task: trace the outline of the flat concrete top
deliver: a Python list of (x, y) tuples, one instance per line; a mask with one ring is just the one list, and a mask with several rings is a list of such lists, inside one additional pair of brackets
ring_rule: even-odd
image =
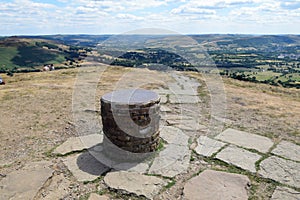
[(101, 100), (106, 102), (125, 105), (146, 104), (159, 101), (161, 99), (160, 98), (157, 93), (154, 92), (149, 90), (141, 89), (127, 89), (123, 90), (117, 90), (110, 93), (108, 93), (102, 96)]

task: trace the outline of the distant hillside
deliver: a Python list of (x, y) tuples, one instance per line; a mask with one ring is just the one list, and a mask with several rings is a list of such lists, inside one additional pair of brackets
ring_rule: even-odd
[(0, 72), (6, 72), (12, 70), (16, 70), (20, 68), (30, 68), (34, 69), (35, 67), (42, 66), (46, 64), (61, 64), (68, 61), (73, 61), (80, 59), (80, 57), (84, 52), (79, 48), (65, 45), (53, 40), (39, 39), (31, 39), (23, 37), (9, 37), (5, 38), (0, 38)]
[(53, 35), (33, 36), (22, 36), (22, 37), (30, 39), (42, 39), (54, 41), (56, 42), (70, 46), (89, 47), (94, 47), (99, 43), (104, 41), (111, 37), (113, 35), (82, 35), (78, 34), (80, 35)]
[[(279, 51), (296, 46), (300, 46), (300, 35), (258, 35), (236, 34), (198, 34), (193, 35), (187, 35), (195, 40), (201, 44), (207, 44), (209, 50), (212, 44), (216, 50), (230, 49), (234, 50), (252, 48), (261, 51)], [(139, 44), (153, 43), (170, 39), (168, 35), (45, 35), (41, 36), (21, 36), (29, 39), (41, 39), (59, 43), (64, 45), (86, 47), (96, 47), (100, 43), (104, 42), (108, 43), (107, 40), (113, 41), (114, 39), (122, 41), (130, 45), (138, 42)]]

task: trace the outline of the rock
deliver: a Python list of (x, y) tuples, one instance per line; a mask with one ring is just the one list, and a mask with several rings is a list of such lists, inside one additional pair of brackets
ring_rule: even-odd
[(244, 147), (245, 148), (254, 149), (261, 152), (266, 153), (273, 145), (273, 143), (271, 139), (262, 136), (249, 133), (242, 131), (240, 131), (229, 128), (230, 129), (227, 129), (216, 137), (216, 139), (217, 139), (240, 146)]
[(119, 172), (111, 172), (107, 174), (104, 178), (104, 181), (107, 186), (114, 189), (118, 190), (125, 191), (128, 193), (133, 193), (137, 195), (138, 196), (144, 196), (149, 199), (153, 199), (154, 196), (158, 194), (162, 187), (166, 185), (166, 181), (165, 181), (160, 178), (152, 176), (148, 176), (133, 172), (117, 171)]
[(156, 174), (168, 177), (173, 177), (179, 174), (186, 172), (189, 166), (189, 164), (191, 153), (188, 146), (185, 146), (173, 144), (169, 144), (165, 149), (161, 151), (157, 157), (155, 158), (153, 163), (149, 170), (150, 175), (151, 174)]
[(160, 103), (162, 104), (166, 104), (168, 101), (168, 99), (166, 95), (159, 95), (160, 97)]
[(184, 186), (184, 191), (183, 189), (184, 198), (182, 199), (189, 200), (230, 200), (234, 199), (239, 200), (248, 200), (247, 189), (245, 189), (249, 186), (250, 182), (247, 176), (243, 175), (217, 171), (210, 170), (206, 170), (197, 176), (190, 179)]
[(278, 186), (274, 192), (271, 198), (271, 200), (299, 200), (300, 198), (300, 192), (298, 192), (292, 189), (284, 187), (280, 187)]
[(216, 158), (221, 160), (229, 164), (232, 164), (241, 168), (245, 170), (247, 170), (254, 173), (256, 172), (255, 164), (261, 157), (261, 156), (257, 154), (232, 145), (230, 145), (224, 149), (216, 155)]
[(101, 134), (93, 134), (84, 136), (76, 137), (72, 137), (68, 139), (62, 144), (56, 148), (53, 152), (54, 154), (65, 155), (65, 154), (77, 151), (81, 151), (85, 149), (88, 149), (100, 143), (102, 143), (103, 139), (103, 135)]
[(164, 140), (169, 144), (172, 144), (183, 145), (187, 146), (188, 144), (189, 137), (185, 134), (184, 135), (183, 131), (178, 128), (173, 127), (169, 126), (165, 126), (161, 129), (160, 133), (160, 137)]
[(88, 152), (83, 152), (83, 153), (75, 155), (69, 156), (63, 160), (63, 162), (68, 168), (78, 181), (92, 181), (94, 180), (109, 170), (109, 168), (103, 164)]
[(227, 144), (216, 140), (214, 140), (206, 136), (200, 136), (197, 140), (198, 145), (195, 149), (196, 153), (198, 153), (198, 154), (206, 157), (210, 157), (211, 156), (218, 151)]
[(300, 163), (300, 146), (290, 142), (284, 141), (282, 141), (277, 145), (275, 149), (273, 149), (272, 153), (292, 160), (299, 161)]
[(10, 173), (0, 181), (0, 199), (13, 199), (17, 200), (18, 199), (22, 200), (27, 199), (32, 199), (36, 196), (37, 192), (41, 189), (46, 181), (52, 176), (53, 170), (50, 168), (51, 162), (45, 161), (40, 162), (36, 162), (30, 163), (21, 169)]
[(88, 200), (109, 200), (109, 197), (108, 197), (104, 195), (99, 195), (95, 193), (91, 193)]
[(260, 169), (258, 173), (261, 174), (264, 178), (268, 178), (272, 179), (281, 183), (300, 188), (300, 170), (299, 172), (300, 167), (300, 163), (295, 162), (283, 159), (275, 156), (271, 156), (260, 163)]

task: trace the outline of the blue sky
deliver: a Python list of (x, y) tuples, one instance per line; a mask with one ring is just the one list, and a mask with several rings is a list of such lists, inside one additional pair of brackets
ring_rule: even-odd
[(169, 30), (182, 34), (232, 33), (257, 34), (300, 34), (300, 0), (193, 0), (103, 0), (10, 0), (6, 1), (0, 0), (0, 35), (22, 35), (55, 34), (120, 34), (126, 32), (144, 28), (156, 28)]

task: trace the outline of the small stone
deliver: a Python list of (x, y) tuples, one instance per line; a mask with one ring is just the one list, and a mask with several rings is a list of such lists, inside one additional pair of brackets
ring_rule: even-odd
[(300, 170), (299, 172), (300, 167), (300, 163), (283, 159), (275, 156), (271, 156), (260, 163), (260, 169), (258, 173), (262, 175), (264, 178), (268, 178), (272, 179), (281, 183), (300, 188)]
[(153, 163), (149, 170), (150, 175), (151, 174), (156, 174), (168, 177), (173, 177), (179, 174), (186, 172), (189, 166), (189, 164), (191, 153), (188, 147), (189, 146), (185, 146), (173, 144), (169, 144), (165, 149), (161, 151), (157, 157), (155, 158)]
[(38, 191), (42, 188), (44, 184), (53, 174), (53, 170), (50, 168), (51, 162), (45, 161), (40, 162), (35, 162), (27, 164), (24, 168), (10, 173), (5, 177), (1, 179), (0, 184), (0, 199), (18, 199), (22, 200), (27, 199), (33, 199), (36, 195)]
[(235, 146), (232, 145), (227, 147), (217, 154), (216, 158), (221, 160), (227, 163), (232, 164), (241, 168), (245, 170), (247, 170), (254, 173), (256, 172), (255, 163), (262, 157), (259, 155)]
[(160, 178), (152, 176), (148, 176), (133, 172), (118, 171), (116, 172), (111, 172), (107, 174), (104, 178), (104, 181), (107, 186), (114, 189), (119, 190), (125, 191), (129, 193), (133, 193), (137, 195), (138, 196), (144, 196), (149, 199), (153, 199), (154, 196), (158, 194), (162, 187), (166, 185), (166, 181), (165, 181)]
[(249, 186), (250, 182), (247, 176), (243, 175), (217, 171), (210, 170), (206, 170), (197, 176), (189, 180), (184, 186), (183, 195), (184, 193), (184, 200), (221, 200), (219, 199), (226, 200), (230, 200), (234, 199), (239, 200), (248, 200), (247, 190), (248, 186)]
[(211, 156), (218, 151), (227, 144), (216, 140), (214, 140), (206, 136), (200, 136), (197, 140), (198, 145), (195, 149), (196, 153), (198, 153), (198, 154), (206, 157), (210, 157)]
[(166, 104), (168, 101), (168, 99), (166, 95), (160, 95), (160, 103), (162, 104)]
[(278, 186), (274, 192), (271, 198), (271, 200), (299, 200), (300, 198), (300, 192), (298, 192), (292, 189), (284, 187), (280, 187)]
[(194, 142), (190, 145), (189, 149), (190, 147), (191, 150), (195, 150), (196, 146), (197, 148), (197, 144), (198, 143)]
[(103, 164), (88, 152), (83, 152), (83, 153), (75, 155), (69, 156), (63, 160), (63, 162), (68, 168), (71, 172), (76, 178), (77, 180), (82, 182), (85, 181), (92, 181), (94, 180), (109, 170), (109, 168)]
[(88, 149), (92, 147), (98, 145), (96, 144), (102, 143), (103, 139), (103, 135), (101, 134), (91, 134), (89, 135), (77, 137), (72, 137), (68, 139), (62, 144), (56, 148), (53, 152), (54, 154), (65, 155), (65, 154), (77, 151), (81, 151), (85, 149)]
[(99, 195), (95, 193), (91, 193), (88, 200), (109, 200), (109, 197), (108, 197), (104, 195)]
[(244, 147), (245, 148), (254, 149), (261, 152), (266, 153), (273, 145), (273, 144), (272, 140), (266, 137), (237, 130), (229, 128), (230, 129), (227, 129), (216, 137), (216, 139), (217, 139), (240, 146)]
[(286, 158), (293, 160), (298, 161), (300, 162), (300, 146), (290, 142), (285, 141), (281, 141), (272, 152), (274, 154), (279, 155)]

